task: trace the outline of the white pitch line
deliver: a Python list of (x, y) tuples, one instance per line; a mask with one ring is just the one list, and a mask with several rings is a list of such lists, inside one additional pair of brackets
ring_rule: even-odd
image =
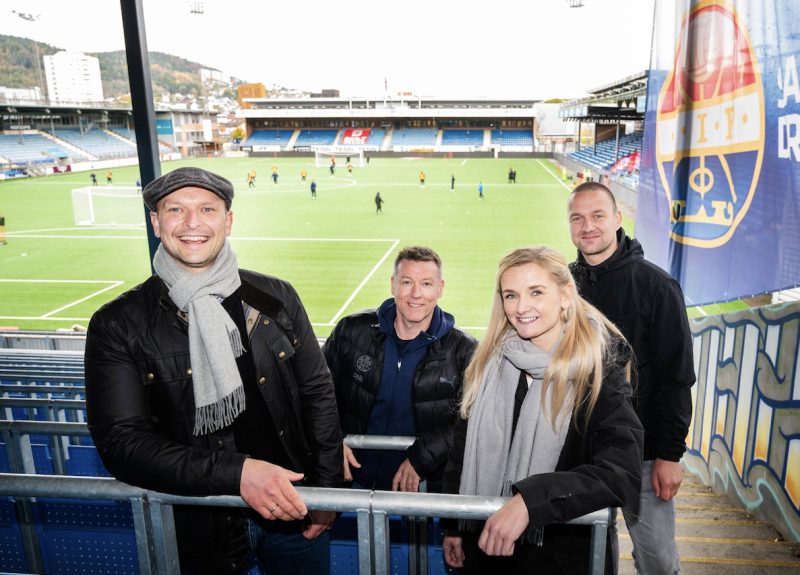
[(543, 169), (555, 179), (569, 191), (572, 192), (572, 189), (567, 186), (564, 182), (558, 179), (558, 177), (545, 167), (539, 159), (537, 159), (537, 161), (543, 168)]
[(707, 316), (707, 314), (701, 307), (697, 306), (696, 305), (696, 309), (704, 316)]
[(47, 317), (73, 306), (83, 302), (91, 298), (104, 292), (119, 286), (125, 283), (124, 281), (117, 281), (119, 282), (114, 282), (114, 284), (83, 298), (44, 315), (37, 319), (46, 319)]
[(462, 166), (466, 164), (468, 158), (465, 158), (461, 165), (462, 165)]
[(341, 315), (346, 309), (359, 292), (374, 274), (386, 259), (393, 251), (399, 243), (400, 239), (394, 241), (394, 243), (366, 277), (351, 295), (342, 307), (330, 321), (329, 324), (334, 324)]
[(57, 318), (47, 317), (33, 317), (11, 316), (0, 316), (0, 319), (21, 320), (33, 320), (56, 321), (90, 321), (90, 318), (67, 318), (61, 317)]
[[(130, 239), (147, 240), (147, 235), (135, 236), (88, 236), (66, 235), (16, 235), (10, 236), (10, 234), (5, 234), (9, 237), (20, 238), (18, 239), (33, 238), (70, 239)], [(23, 234), (23, 232), (17, 232), (17, 234)]]
[(34, 283), (83, 283), (106, 284), (112, 284), (123, 283), (125, 282), (107, 281), (79, 280), (56, 280), (18, 279), (0, 279), (0, 282)]
[[(309, 241), (313, 242), (317, 241), (322, 242), (392, 242), (397, 240), (389, 239), (335, 238), (258, 238), (240, 237), (232, 236), (231, 239), (237, 241)], [(85, 236), (63, 235), (18, 235), (17, 238), (29, 238), (80, 239), (146, 239), (146, 236)], [(0, 280), (1, 281), (30, 281), (28, 280)], [(89, 283), (101, 283), (99, 282), (86, 282)], [(39, 280), (29, 280), (33, 282)], [(51, 280), (55, 282), (60, 280)]]

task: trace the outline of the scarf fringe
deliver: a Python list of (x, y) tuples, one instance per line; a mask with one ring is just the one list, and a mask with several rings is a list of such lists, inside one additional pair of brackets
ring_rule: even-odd
[(233, 330), (228, 332), (228, 334), (232, 350), (235, 358), (240, 357), (244, 353), (244, 349), (242, 341), (240, 332), (237, 328)]
[(231, 425), (236, 417), (245, 409), (245, 394), (243, 386), (239, 386), (229, 395), (216, 402), (196, 409), (195, 424), (193, 434), (196, 436), (204, 435), (222, 428)]

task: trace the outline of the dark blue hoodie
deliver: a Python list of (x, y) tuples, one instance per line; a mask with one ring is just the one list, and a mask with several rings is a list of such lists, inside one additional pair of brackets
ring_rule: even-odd
[[(412, 384), (415, 370), (426, 353), (427, 346), (448, 333), (455, 324), (453, 316), (436, 306), (428, 330), (420, 332), (417, 337), (402, 344), (402, 352), (398, 351), (397, 337), (394, 326), (397, 310), (394, 298), (390, 298), (383, 303), (377, 311), (381, 331), (386, 335), (384, 346), (384, 359), (381, 384), (371, 413), (367, 430), (367, 435), (416, 436), (415, 425), (412, 408)], [(355, 482), (364, 487), (382, 490), (391, 490), (393, 478), (400, 466), (407, 457), (405, 452), (362, 450), (358, 458), (361, 468), (352, 468)]]

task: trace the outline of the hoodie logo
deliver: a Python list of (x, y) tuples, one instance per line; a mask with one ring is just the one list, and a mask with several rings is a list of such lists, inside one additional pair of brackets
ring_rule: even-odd
[(357, 359), (356, 366), (358, 370), (364, 373), (368, 372), (372, 366), (372, 360), (368, 355), (363, 355)]

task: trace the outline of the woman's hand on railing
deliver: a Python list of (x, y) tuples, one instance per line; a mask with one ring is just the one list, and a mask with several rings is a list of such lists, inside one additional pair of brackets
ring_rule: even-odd
[(345, 481), (353, 481), (353, 477), (350, 468), (351, 465), (357, 468), (361, 468), (361, 465), (356, 459), (350, 447), (343, 443), (344, 457), (344, 477)]
[(529, 523), (529, 517), (527, 507), (521, 495), (517, 494), (506, 503), (487, 520), (478, 542), (478, 547), (490, 556), (509, 556), (513, 554), (515, 543), (522, 534)]
[(462, 546), (462, 538), (459, 531), (447, 529), (442, 545), (444, 558), (447, 564), (455, 568), (463, 568), (464, 554)]

